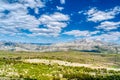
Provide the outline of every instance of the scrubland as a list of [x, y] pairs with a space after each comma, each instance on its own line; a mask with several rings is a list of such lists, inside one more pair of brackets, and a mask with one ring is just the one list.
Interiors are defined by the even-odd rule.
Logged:
[[[0, 51], [0, 79], [11, 80], [15, 79], [18, 80], [120, 80], [120, 54], [111, 54], [93, 53], [81, 52], [77, 51], [55, 52], [43, 52], [45, 53], [39, 52], [16, 52], [4, 51]], [[27, 59], [37, 59], [41, 60], [42, 59], [52, 61], [52, 60], [63, 61], [71, 63], [75, 63], [92, 65], [94, 67], [100, 67], [98, 68], [93, 68], [84, 66], [69, 66], [61, 65], [57, 63], [52, 64], [38, 63], [33, 63], [25, 62], [23, 61]], [[110, 70], [108, 69], [106, 68], [110, 68]]]

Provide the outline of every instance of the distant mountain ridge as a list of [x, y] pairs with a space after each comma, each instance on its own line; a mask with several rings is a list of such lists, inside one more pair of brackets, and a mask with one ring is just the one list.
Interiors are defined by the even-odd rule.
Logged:
[[99, 52], [97, 53], [104, 52], [108, 52], [112, 53], [116, 52], [120, 52], [120, 45], [117, 44], [104, 42], [96, 40], [84, 39], [80, 39], [82, 40], [77, 40], [69, 42], [57, 43], [53, 44], [49, 43], [24, 43], [8, 42], [3, 42], [5, 41], [0, 42], [0, 50], [4, 50], [17, 51], [29, 51], [42, 52], [57, 51], [64, 51], [73, 50], [77, 50], [87, 52]]
[[[70, 50], [76, 50], [88, 52], [116, 52], [116, 47], [119, 52], [120, 50], [120, 45], [112, 43], [103, 42], [98, 40], [83, 39], [79, 39], [81, 40], [70, 41], [72, 42], [60, 43], [50, 45], [53, 47], [50, 47], [54, 50], [58, 50], [56, 51], [61, 50], [67, 50], [65, 51]], [[48, 49], [49, 51], [49, 48]]]

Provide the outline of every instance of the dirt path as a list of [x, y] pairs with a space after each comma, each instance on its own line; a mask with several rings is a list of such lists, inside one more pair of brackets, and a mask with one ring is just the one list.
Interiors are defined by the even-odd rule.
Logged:
[[21, 61], [24, 61], [22, 62], [33, 63], [43, 63], [47, 65], [51, 64], [52, 65], [56, 64], [64, 66], [78, 67], [86, 67], [94, 69], [99, 69], [104, 68], [108, 70], [120, 71], [120, 68], [113, 68], [103, 67], [99, 66], [101, 67], [94, 66], [91, 64], [87, 64], [73, 63], [65, 61], [58, 60], [54, 60], [40, 59], [26, 59]]

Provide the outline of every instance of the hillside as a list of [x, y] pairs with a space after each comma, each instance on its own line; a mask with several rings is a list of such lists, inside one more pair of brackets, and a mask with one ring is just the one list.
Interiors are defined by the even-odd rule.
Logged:
[[95, 40], [91, 40], [84, 39], [80, 40], [77, 40], [69, 42], [60, 43], [50, 44], [43, 44], [37, 43], [39, 44], [35, 43], [37, 44], [29, 43], [22, 43], [6, 42], [0, 42], [0, 50], [4, 50], [17, 51], [27, 51], [38, 52], [42, 52], [57, 51], [64, 51], [73, 50], [77, 50], [85, 52], [95, 52], [99, 53], [103, 52], [112, 53], [120, 52], [120, 45], [115, 44], [111, 43], [104, 42]]
[[116, 55], [117, 54], [100, 54], [90, 53], [75, 51], [57, 52], [20, 52], [16, 52], [0, 51], [0, 79], [3, 80], [113, 80], [111, 79], [119, 80], [120, 78], [120, 59], [120, 55], [119, 53], [116, 58]]

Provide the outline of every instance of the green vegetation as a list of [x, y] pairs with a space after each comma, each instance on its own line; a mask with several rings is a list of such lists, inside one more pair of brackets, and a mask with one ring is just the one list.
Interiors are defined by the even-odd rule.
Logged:
[[57, 64], [52, 65], [48, 65], [35, 63], [25, 63], [20, 60], [22, 59], [26, 59], [30, 58], [32, 59], [36, 58], [45, 59], [52, 59], [63, 60], [73, 62], [85, 63], [89, 64], [93, 63], [95, 65], [103, 65], [111, 67], [119, 67], [120, 69], [119, 65], [120, 55], [118, 55], [118, 59], [116, 63], [114, 64], [106, 64], [109, 63], [114, 63], [114, 61], [110, 61], [115, 58], [114, 55], [115, 54], [102, 54], [88, 53], [76, 51], [60, 52], [51, 52], [47, 53], [31, 52], [13, 52], [1, 51], [0, 54], [0, 79], [3, 77], [11, 79], [15, 79], [20, 80], [18, 79], [29, 80], [120, 80], [120, 71], [107, 70], [103, 68], [101, 69], [94, 69], [82, 67], [71, 67], [61, 66]]
[[60, 60], [72, 62], [76, 62], [86, 64], [92, 64], [100, 66], [103, 66], [116, 67], [120, 68], [120, 54], [117, 54], [117, 61], [116, 58], [116, 54], [109, 54], [93, 53], [81, 52], [77, 51], [73, 51], [59, 52], [16, 52], [0, 51], [0, 58], [11, 59], [19, 59], [17, 60], [22, 59], [35, 59], [33, 58], [42, 59], [51, 59]]

